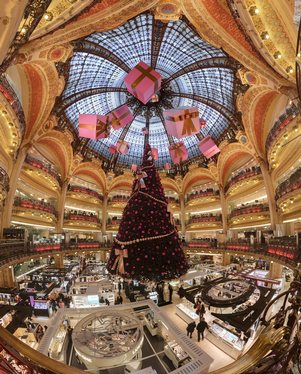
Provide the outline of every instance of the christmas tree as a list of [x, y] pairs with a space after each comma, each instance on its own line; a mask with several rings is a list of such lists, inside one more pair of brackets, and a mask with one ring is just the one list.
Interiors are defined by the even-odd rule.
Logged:
[[159, 175], [155, 168], [154, 161], [152, 155], [151, 148], [148, 144], [145, 150], [141, 167], [137, 170], [130, 198], [124, 210], [118, 233], [115, 239], [108, 263], [107, 267], [109, 272], [113, 274], [121, 274], [124, 278], [154, 280], [158, 281], [166, 279], [173, 279], [186, 273], [188, 268], [186, 257], [181, 247], [177, 231], [170, 214], [167, 210], [168, 206], [161, 183]]

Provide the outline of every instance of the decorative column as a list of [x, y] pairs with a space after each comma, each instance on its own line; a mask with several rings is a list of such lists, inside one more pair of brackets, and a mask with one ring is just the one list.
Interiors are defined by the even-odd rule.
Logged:
[[221, 185], [219, 185], [220, 198], [221, 206], [222, 219], [223, 233], [225, 235], [227, 234], [228, 226], [228, 214], [227, 203], [223, 186]]
[[108, 213], [107, 211], [108, 201], [108, 192], [104, 192], [103, 196], [102, 211], [102, 235], [106, 235], [106, 229]]
[[58, 207], [58, 213], [56, 229], [57, 233], [62, 233], [63, 229], [64, 219], [64, 214], [66, 197], [68, 189], [70, 178], [66, 178], [63, 183], [62, 186], [60, 195], [59, 195], [57, 207]]
[[60, 269], [64, 268], [64, 255], [62, 254], [56, 254], [56, 256], [54, 256], [55, 266], [55, 267]]
[[181, 232], [184, 237], [186, 232], [185, 215], [185, 199], [184, 194], [180, 194], [179, 196], [180, 204], [180, 212], [181, 228]]
[[222, 264], [223, 266], [227, 266], [230, 265], [231, 261], [231, 255], [226, 253], [224, 253], [223, 256], [223, 260]]
[[267, 276], [271, 279], [281, 279], [282, 277], [283, 267], [284, 266], [278, 263], [276, 263], [272, 261], [271, 260], [270, 265], [269, 276]]
[[17, 187], [18, 180], [21, 172], [24, 161], [28, 152], [31, 147], [31, 143], [27, 143], [19, 148], [18, 154], [15, 162], [10, 177], [9, 190], [6, 198], [4, 203], [3, 212], [1, 223], [1, 228], [0, 237], [2, 237], [3, 232], [3, 228], [10, 227], [11, 220], [15, 194]]
[[277, 212], [277, 208], [275, 198], [275, 194], [272, 182], [271, 176], [269, 172], [268, 166], [266, 161], [261, 158], [258, 157], [257, 160], [260, 166], [263, 177], [265, 187], [269, 206], [269, 210], [271, 223], [272, 230], [275, 231], [276, 229], [276, 224], [279, 224], [279, 216]]
[[7, 288], [13, 288], [16, 286], [13, 271], [13, 267], [11, 266], [12, 267], [7, 267], [0, 271], [0, 287]]

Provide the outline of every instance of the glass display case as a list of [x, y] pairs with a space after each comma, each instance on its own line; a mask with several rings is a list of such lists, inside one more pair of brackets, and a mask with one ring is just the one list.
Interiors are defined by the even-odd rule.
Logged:
[[184, 298], [183, 302], [177, 305], [176, 306], [176, 314], [183, 319], [186, 323], [190, 323], [194, 321], [197, 322], [199, 321], [199, 316], [194, 312], [192, 303], [185, 299]]
[[67, 344], [66, 334], [66, 330], [64, 326], [61, 326], [58, 331], [56, 335], [52, 338], [49, 348], [49, 356], [54, 359], [60, 361], [64, 361], [65, 352]]
[[231, 357], [237, 359], [241, 355], [245, 345], [245, 340], [240, 338], [240, 334], [237, 333], [234, 328], [230, 326], [226, 326], [222, 321], [215, 319], [210, 326], [206, 338], [223, 351]]
[[164, 352], [166, 356], [170, 359], [176, 368], [183, 365], [184, 361], [186, 364], [187, 362], [190, 358], [189, 356], [183, 349], [179, 344], [174, 341], [170, 341], [167, 345], [164, 346]]

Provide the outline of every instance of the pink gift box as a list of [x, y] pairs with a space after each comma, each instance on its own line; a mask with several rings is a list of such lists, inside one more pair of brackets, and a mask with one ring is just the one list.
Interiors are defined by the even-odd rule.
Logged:
[[126, 75], [124, 81], [128, 91], [143, 103], [146, 104], [156, 92], [160, 90], [161, 86], [161, 75], [145, 63], [145, 62], [141, 61]]
[[169, 163], [165, 163], [164, 168], [166, 170], [170, 170], [171, 169], [171, 165]]
[[116, 143], [116, 148], [119, 153], [126, 155], [128, 153], [129, 149], [129, 145], [126, 141], [122, 140], [118, 140], [117, 145]]
[[206, 121], [205, 120], [201, 118], [200, 121], [200, 128], [202, 129], [206, 127]]
[[137, 171], [137, 165], [136, 164], [132, 164], [131, 169], [134, 173], [135, 172]]
[[108, 137], [110, 129], [110, 126], [108, 122], [108, 116], [103, 115], [87, 114], [79, 114], [79, 136], [95, 140]]
[[115, 145], [110, 145], [109, 147], [109, 151], [111, 154], [115, 154], [117, 151], [117, 149]]
[[200, 150], [204, 155], [207, 159], [211, 157], [220, 152], [220, 150], [211, 138], [210, 136], [206, 136], [205, 138], [201, 140], [198, 144], [198, 146]]
[[169, 151], [173, 162], [176, 164], [181, 163], [179, 162], [183, 161], [187, 160], [188, 156], [188, 152], [183, 142], [178, 142], [180, 143], [176, 143], [169, 146]]
[[180, 138], [193, 135], [198, 133], [200, 129], [200, 125], [198, 109], [195, 107], [184, 107], [163, 111], [163, 115], [165, 120], [165, 126], [168, 134], [175, 137]]
[[151, 150], [152, 156], [154, 160], [158, 160], [158, 149], [155, 148], [151, 148]]
[[134, 119], [134, 118], [130, 110], [127, 105], [122, 105], [122, 106], [116, 109], [109, 114], [109, 120], [114, 130], [117, 130], [125, 126]]

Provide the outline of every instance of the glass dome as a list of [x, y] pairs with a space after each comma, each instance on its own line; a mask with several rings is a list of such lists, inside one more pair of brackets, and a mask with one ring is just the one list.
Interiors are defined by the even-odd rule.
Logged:
[[[83, 39], [74, 42], [74, 53], [71, 59], [66, 87], [62, 95], [62, 103], [66, 117], [78, 135], [78, 118], [80, 113], [95, 114], [106, 114], [126, 103], [131, 109], [134, 115], [134, 120], [124, 128], [117, 130], [112, 130], [108, 138], [96, 141], [89, 140], [87, 146], [98, 154], [100, 158], [109, 161], [112, 157], [108, 149], [110, 145], [116, 144], [119, 137], [130, 143], [128, 155], [118, 155], [117, 164], [129, 167], [133, 164], [141, 164], [144, 146], [147, 140], [153, 148], [158, 148], [160, 158], [156, 161], [157, 167], [163, 167], [165, 163], [172, 163], [169, 153], [168, 146], [181, 140], [168, 135], [165, 129], [162, 113], [164, 109], [186, 106], [198, 107], [200, 117], [206, 121], [206, 125], [199, 134], [183, 138], [190, 160], [202, 155], [198, 148], [198, 141], [208, 134], [216, 141], [230, 127], [235, 117], [234, 96], [235, 74], [237, 67], [237, 62], [230, 58], [225, 52], [210, 45], [199, 36], [184, 18], [176, 22], [163, 23], [155, 19], [151, 13], [144, 13], [130, 20], [120, 27], [106, 32], [95, 33]], [[154, 68], [162, 75], [162, 86], [157, 103], [143, 104], [127, 91], [124, 82], [124, 76], [141, 60]], [[144, 135], [142, 130], [146, 126], [149, 130], [149, 135]]]

